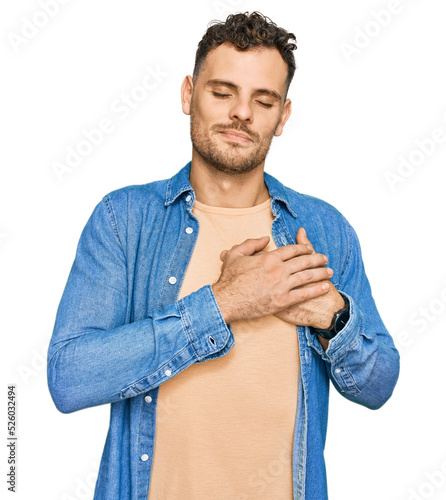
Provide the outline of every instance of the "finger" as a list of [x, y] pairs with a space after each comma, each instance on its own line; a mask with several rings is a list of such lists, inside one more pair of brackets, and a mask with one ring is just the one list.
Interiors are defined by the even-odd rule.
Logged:
[[313, 247], [310, 241], [307, 236], [305, 229], [302, 226], [298, 231], [296, 236], [296, 240], [298, 244], [305, 244], [310, 246], [313, 250], [314, 251]]
[[289, 298], [291, 303], [289, 307], [323, 295], [328, 292], [330, 285], [325, 282], [323, 283], [316, 283], [316, 284], [291, 290], [289, 293]]
[[310, 253], [312, 254], [299, 256], [289, 260], [285, 263], [287, 271], [290, 275], [296, 273], [303, 271], [307, 269], [322, 268], [328, 263], [328, 258], [324, 254], [314, 253]]
[[312, 283], [316, 283], [328, 280], [333, 276], [333, 270], [330, 268], [321, 267], [314, 269], [308, 269], [298, 273], [291, 275], [288, 282], [290, 290], [294, 288], [304, 286]]
[[228, 251], [229, 250], [223, 250], [220, 254], [220, 259], [223, 261], [225, 258]]
[[294, 245], [288, 245], [278, 248], [274, 251], [279, 254], [281, 258], [284, 262], [293, 258], [304, 255], [308, 255], [312, 253], [314, 249], [310, 246], [305, 244], [298, 244]]
[[266, 247], [270, 240], [269, 236], [264, 236], [254, 239], [248, 239], [232, 248], [231, 251], [245, 256], [249, 256], [254, 254], [262, 250]]
[[264, 250], [260, 250], [262, 251], [257, 252], [254, 254], [252, 255], [258, 255], [270, 253], [270, 252]]

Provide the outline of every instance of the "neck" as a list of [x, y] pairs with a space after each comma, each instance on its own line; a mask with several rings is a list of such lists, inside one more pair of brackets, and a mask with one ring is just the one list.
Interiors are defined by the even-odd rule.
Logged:
[[241, 174], [230, 174], [218, 171], [206, 162], [200, 160], [193, 153], [190, 175], [190, 182], [198, 201], [206, 205], [230, 208], [246, 208], [258, 205], [266, 201], [269, 197], [269, 193], [264, 182], [264, 163], [263, 163], [250, 172]]

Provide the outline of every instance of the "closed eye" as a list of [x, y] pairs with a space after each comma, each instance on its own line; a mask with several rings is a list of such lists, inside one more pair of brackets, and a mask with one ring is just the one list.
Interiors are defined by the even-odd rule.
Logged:
[[[214, 91], [213, 90], [213, 94], [215, 97], [222, 98], [230, 97], [232, 95], [230, 94], [225, 94]], [[271, 108], [273, 105], [269, 103], [266, 103], [262, 101], [257, 101], [259, 104], [266, 108]]]

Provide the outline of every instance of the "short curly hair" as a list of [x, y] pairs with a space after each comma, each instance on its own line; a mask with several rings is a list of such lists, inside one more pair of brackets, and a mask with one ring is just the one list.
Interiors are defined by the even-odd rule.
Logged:
[[238, 50], [242, 51], [247, 50], [253, 47], [263, 47], [276, 48], [280, 53], [288, 68], [286, 83], [286, 89], [287, 93], [296, 69], [295, 59], [293, 52], [297, 47], [296, 43], [289, 42], [290, 39], [296, 41], [295, 35], [278, 26], [267, 17], [263, 15], [260, 12], [256, 11], [249, 14], [248, 12], [229, 15], [225, 21], [213, 21], [205, 33], [198, 45], [195, 60], [193, 75], [194, 81], [199, 74], [208, 53], [213, 49], [226, 42], [230, 43]]

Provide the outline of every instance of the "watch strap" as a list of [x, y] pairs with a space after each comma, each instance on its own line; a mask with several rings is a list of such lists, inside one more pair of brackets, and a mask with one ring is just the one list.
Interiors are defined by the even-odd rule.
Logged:
[[310, 327], [311, 334], [317, 334], [326, 339], [329, 340], [335, 337], [339, 331], [341, 331], [347, 323], [349, 319], [350, 315], [350, 310], [349, 301], [343, 296], [344, 302], [344, 307], [336, 312], [333, 317], [330, 327], [327, 329], [322, 329]]

